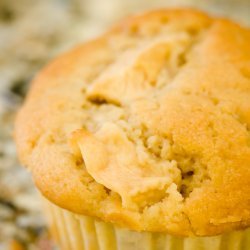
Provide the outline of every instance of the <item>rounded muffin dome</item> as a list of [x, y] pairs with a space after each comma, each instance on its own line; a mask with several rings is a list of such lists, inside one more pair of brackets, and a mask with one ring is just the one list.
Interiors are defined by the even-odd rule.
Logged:
[[178, 235], [216, 235], [230, 230], [246, 228], [250, 223], [250, 133], [250, 31], [230, 21], [211, 17], [194, 10], [158, 10], [127, 19], [99, 38], [79, 46], [52, 61], [34, 80], [26, 101], [17, 117], [15, 133], [19, 155], [23, 164], [30, 169], [37, 187], [52, 202], [75, 213], [93, 216], [137, 231], [166, 232]]

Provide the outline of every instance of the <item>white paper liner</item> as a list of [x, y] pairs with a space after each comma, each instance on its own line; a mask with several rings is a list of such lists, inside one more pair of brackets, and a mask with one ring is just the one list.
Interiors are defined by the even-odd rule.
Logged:
[[177, 237], [166, 234], [145, 232], [142, 233], [120, 228], [112, 224], [102, 222], [91, 217], [87, 216], [81, 216], [72, 213], [55, 205], [46, 199], [43, 198], [44, 204], [49, 225], [52, 235], [59, 246], [61, 250], [250, 250], [250, 229], [228, 233], [223, 235], [210, 237]]

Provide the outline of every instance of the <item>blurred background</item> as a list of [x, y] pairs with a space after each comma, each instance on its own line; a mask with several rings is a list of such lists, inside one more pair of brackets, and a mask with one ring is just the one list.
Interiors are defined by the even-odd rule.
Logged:
[[39, 209], [40, 205], [37, 199], [37, 194], [32, 184], [32, 180], [26, 170], [20, 167], [16, 157], [15, 147], [12, 138], [13, 122], [16, 111], [22, 102], [31, 80], [38, 70], [46, 64], [51, 58], [81, 42], [92, 38], [100, 34], [110, 25], [128, 15], [154, 8], [174, 6], [190, 6], [205, 10], [213, 14], [225, 16], [232, 18], [246, 26], [250, 26], [250, 0], [0, 0], [0, 250], [21, 250], [26, 249], [31, 250], [50, 250], [55, 249], [50, 239], [42, 216]]

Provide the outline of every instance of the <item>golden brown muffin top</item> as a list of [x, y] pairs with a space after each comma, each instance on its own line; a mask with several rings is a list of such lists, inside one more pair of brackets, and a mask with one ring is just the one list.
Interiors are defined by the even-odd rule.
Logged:
[[129, 18], [98, 39], [82, 45], [59, 57], [49, 64], [35, 79], [25, 103], [18, 114], [15, 133], [19, 155], [23, 164], [31, 170], [36, 185], [44, 196], [56, 204], [73, 212], [93, 216], [132, 229], [141, 231], [164, 232], [179, 235], [213, 235], [236, 229], [241, 229], [250, 225], [250, 133], [250, 31], [228, 20], [209, 17], [201, 12], [186, 10], [160, 10]]

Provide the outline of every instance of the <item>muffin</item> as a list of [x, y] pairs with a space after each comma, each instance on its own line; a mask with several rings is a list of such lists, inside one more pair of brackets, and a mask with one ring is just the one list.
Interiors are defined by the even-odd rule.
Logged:
[[15, 131], [15, 137], [20, 160], [31, 172], [36, 186], [40, 192], [51, 231], [61, 249], [142, 250], [183, 249], [187, 250], [250, 249], [250, 191], [250, 30], [228, 20], [211, 17], [199, 11], [188, 9], [163, 9], [128, 18], [97, 39], [79, 46], [55, 59], [35, 78], [26, 100], [17, 117]]

